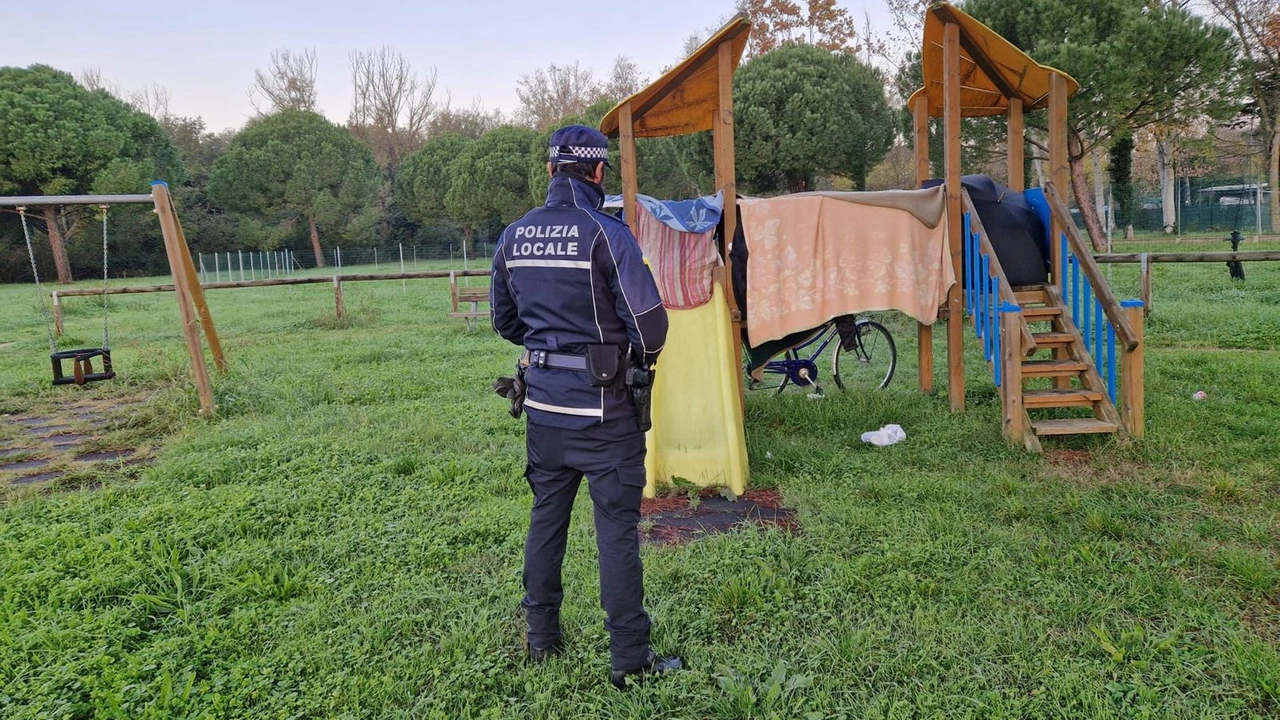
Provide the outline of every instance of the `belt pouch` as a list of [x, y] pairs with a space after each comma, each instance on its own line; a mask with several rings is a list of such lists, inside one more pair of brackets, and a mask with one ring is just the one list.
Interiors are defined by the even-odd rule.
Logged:
[[617, 345], [609, 344], [586, 345], [586, 364], [591, 386], [596, 387], [604, 387], [613, 385], [621, 367], [621, 351]]

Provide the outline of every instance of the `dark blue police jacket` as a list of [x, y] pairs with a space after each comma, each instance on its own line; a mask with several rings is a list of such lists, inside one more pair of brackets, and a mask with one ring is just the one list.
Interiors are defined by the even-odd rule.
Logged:
[[[491, 316], [494, 329], [505, 339], [529, 349], [582, 355], [588, 344], [614, 344], [652, 365], [665, 343], [668, 321], [656, 285], [636, 240], [626, 224], [598, 210], [603, 198], [597, 187], [566, 175], [555, 175], [551, 181], [545, 206], [536, 208], [505, 229], [495, 249], [491, 290]], [[530, 367], [526, 373], [527, 397], [524, 406], [531, 422], [571, 429], [583, 429], [605, 421], [635, 416], [629, 393], [591, 386], [586, 371]]]

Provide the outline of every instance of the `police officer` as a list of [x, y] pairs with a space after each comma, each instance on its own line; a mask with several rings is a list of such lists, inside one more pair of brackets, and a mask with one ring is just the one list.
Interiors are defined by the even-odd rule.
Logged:
[[642, 489], [645, 484], [645, 441], [627, 383], [628, 369], [651, 368], [663, 346], [668, 326], [666, 313], [635, 237], [624, 223], [600, 211], [608, 149], [606, 137], [594, 128], [573, 124], [552, 134], [548, 170], [551, 176], [546, 203], [506, 228], [495, 249], [491, 290], [492, 324], [500, 336], [525, 348], [521, 359], [524, 411], [528, 413], [526, 477], [534, 495], [524, 561], [524, 600], [529, 658], [539, 662], [563, 650], [559, 613], [563, 596], [561, 572], [571, 511], [584, 473], [594, 507], [602, 604], [611, 641], [611, 682], [621, 688], [628, 678], [681, 668], [679, 657], [660, 658], [650, 647], [650, 620], [643, 607], [643, 584], [638, 533]]

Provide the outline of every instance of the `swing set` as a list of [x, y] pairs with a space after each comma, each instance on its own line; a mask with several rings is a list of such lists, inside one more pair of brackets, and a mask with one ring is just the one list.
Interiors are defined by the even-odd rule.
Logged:
[[[0, 207], [14, 207], [20, 217], [48, 337], [54, 385], [83, 384], [115, 378], [109, 338], [108, 235], [108, 218], [110, 205], [146, 203], [152, 204], [160, 222], [192, 366], [192, 372], [201, 404], [201, 414], [210, 415], [215, 411], [210, 380], [200, 336], [202, 331], [220, 373], [227, 373], [227, 364], [180, 223], [174, 210], [167, 183], [153, 182], [151, 194], [116, 195], [42, 196], [0, 197]], [[52, 327], [53, 323], [40, 280], [27, 214], [28, 206], [97, 205], [102, 225], [103, 264], [103, 339], [100, 347], [59, 350]], [[70, 360], [71, 368], [63, 364]]]
[[[100, 204], [98, 207], [102, 225], [103, 271], [103, 338], [101, 347], [59, 351], [52, 328], [49, 310], [40, 280], [25, 206], [18, 206], [16, 210], [20, 217], [41, 309], [49, 339], [54, 385], [72, 384], [81, 385], [87, 383], [115, 378], [112, 361], [109, 340], [108, 275], [108, 204]], [[71, 360], [73, 364], [72, 374], [67, 376], [63, 360]], [[95, 371], [93, 365], [94, 358], [100, 358], [100, 369]]]

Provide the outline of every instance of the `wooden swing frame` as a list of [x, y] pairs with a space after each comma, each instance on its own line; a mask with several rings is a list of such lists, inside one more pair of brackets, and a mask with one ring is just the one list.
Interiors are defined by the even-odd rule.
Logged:
[[[64, 205], [152, 204], [159, 219], [180, 312], [183, 332], [191, 360], [192, 374], [200, 401], [202, 415], [213, 415], [215, 408], [210, 378], [201, 338], [202, 332], [212, 354], [218, 371], [225, 374], [228, 367], [182, 228], [175, 211], [167, 183], [159, 181], [152, 183], [151, 194], [0, 197], [0, 207], [14, 207]], [[114, 376], [110, 357], [104, 348], [54, 352], [51, 356], [54, 373], [54, 384], [81, 384]], [[73, 360], [72, 373], [68, 376], [60, 361]], [[91, 364], [94, 357], [101, 357], [101, 369], [95, 372]]]

